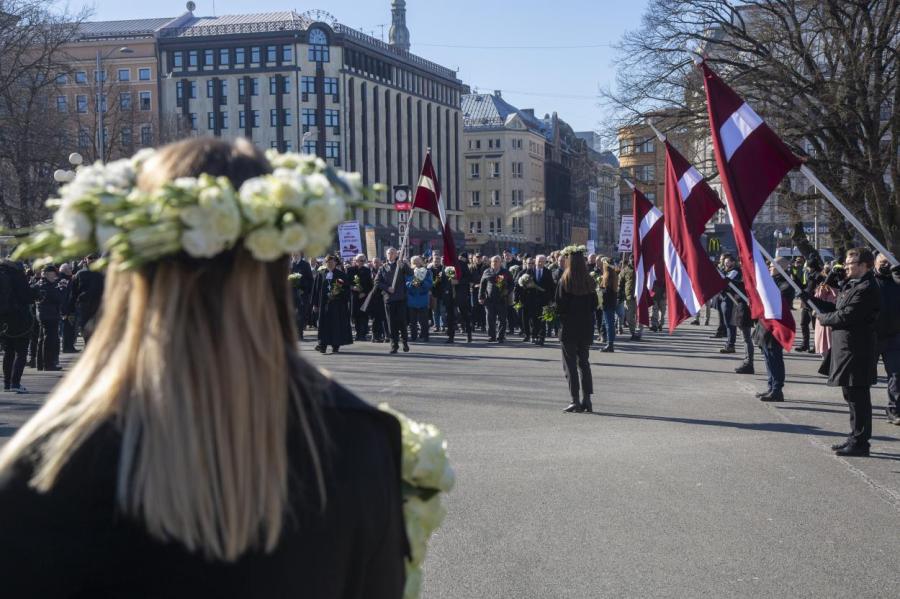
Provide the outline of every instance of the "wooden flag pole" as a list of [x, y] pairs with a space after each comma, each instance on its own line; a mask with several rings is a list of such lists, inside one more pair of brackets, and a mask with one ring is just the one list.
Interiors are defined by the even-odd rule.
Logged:
[[844, 204], [840, 202], [833, 192], [827, 188], [805, 163], [800, 168], [800, 172], [817, 188], [818, 188], [829, 201], [866, 239], [880, 253], [884, 255], [893, 266], [897, 265], [898, 261], [863, 225], [847, 208]]

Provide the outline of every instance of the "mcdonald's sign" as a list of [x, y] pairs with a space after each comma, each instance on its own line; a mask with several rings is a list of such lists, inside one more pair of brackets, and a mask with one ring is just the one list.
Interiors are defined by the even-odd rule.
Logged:
[[720, 240], [716, 237], [709, 237], [707, 245], [707, 249], [709, 254], [717, 254], [721, 249], [721, 244]]

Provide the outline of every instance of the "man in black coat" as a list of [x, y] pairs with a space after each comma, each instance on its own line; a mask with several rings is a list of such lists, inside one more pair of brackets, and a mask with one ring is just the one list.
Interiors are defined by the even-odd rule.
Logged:
[[[457, 278], [454, 293], [456, 307], [462, 327], [462, 331], [466, 334], [467, 342], [471, 343], [473, 326], [472, 319], [471, 292], [472, 282], [472, 274], [470, 268], [468, 254], [463, 251], [458, 257], [456, 266]], [[453, 331], [448, 331], [448, 336], [453, 335]]]
[[313, 274], [309, 262], [304, 259], [302, 255], [298, 255], [292, 261], [290, 270], [292, 274], [299, 274], [300, 278], [299, 282], [293, 289], [295, 308], [295, 317], [300, 340], [304, 340], [304, 333], [306, 326], [313, 283]]
[[347, 270], [347, 275], [351, 283], [351, 294], [350, 298], [351, 312], [353, 318], [357, 341], [365, 341], [368, 337], [369, 331], [368, 314], [362, 310], [362, 306], [374, 285], [372, 272], [367, 265], [367, 260], [365, 254], [359, 254], [354, 259], [352, 264]]
[[78, 351], [74, 346], [76, 339], [75, 316], [72, 306], [71, 297], [72, 267], [70, 263], [63, 263], [59, 268], [59, 286], [63, 292], [64, 297], [61, 307], [62, 345], [62, 353], [78, 353]]
[[97, 259], [96, 254], [85, 257], [81, 269], [73, 276], [69, 296], [70, 308], [69, 313], [75, 313], [78, 327], [86, 345], [93, 332], [102, 299], [104, 286], [104, 274], [90, 269], [90, 265]]
[[834, 304], [801, 294], [801, 299], [810, 299], [820, 312], [817, 317], [821, 325], [832, 327], [831, 349], [826, 353], [823, 371], [827, 363], [829, 377], [828, 386], [841, 386], [844, 399], [849, 404], [851, 431], [846, 442], [832, 446], [838, 456], [869, 456], [869, 443], [872, 432], [872, 414], [870, 388], [877, 378], [877, 342], [876, 325], [881, 307], [881, 295], [874, 276], [874, 255], [866, 247], [848, 250], [844, 264], [847, 279]]
[[37, 370], [54, 371], [59, 370], [58, 361], [60, 348], [59, 327], [64, 291], [59, 287], [57, 266], [47, 265], [42, 270], [40, 280], [32, 286], [37, 297], [37, 315], [40, 325], [40, 329], [37, 353]]
[[481, 253], [476, 253], [473, 264], [470, 267], [470, 272], [471, 286], [470, 293], [472, 309], [473, 326], [478, 326], [483, 333], [486, 329], [486, 311], [483, 305], [479, 301], [480, 282], [484, 272], [487, 268], [486, 259]]
[[319, 319], [318, 324], [318, 342], [316, 349], [324, 354], [328, 346], [333, 347], [333, 353], [338, 353], [340, 346], [353, 344], [353, 339], [350, 324], [350, 318], [348, 298], [350, 291], [350, 282], [346, 273], [337, 268], [337, 260], [336, 256], [328, 255], [325, 262], [325, 270], [321, 273], [317, 299]]
[[[752, 337], [752, 322], [749, 305], [734, 291], [730, 287], [721, 292], [730, 294], [733, 302], [732, 315], [732, 323], [735, 328], [740, 331], [745, 348], [745, 355], [743, 363], [734, 370], [738, 374], [754, 374], [754, 347]], [[738, 290], [746, 295], [741, 270], [736, 268], [737, 275], [730, 280]]]
[[413, 272], [409, 265], [399, 259], [399, 253], [395, 248], [391, 247], [386, 250], [386, 261], [379, 271], [377, 275], [375, 284], [382, 293], [384, 300], [387, 324], [391, 338], [391, 354], [396, 354], [402, 337], [403, 351], [409, 353], [407, 317], [407, 295], [406, 278], [412, 276]]
[[[383, 343], [388, 335], [387, 331], [386, 310], [382, 293], [375, 286], [374, 291], [370, 291], [368, 299], [368, 305], [366, 310], [371, 319], [372, 341], [376, 343]], [[376, 257], [372, 259], [373, 286], [375, 283], [375, 279], [380, 271], [382, 264], [381, 260]]]
[[31, 332], [34, 326], [31, 308], [35, 299], [35, 293], [30, 287], [21, 263], [3, 258], [0, 262], [0, 341], [4, 350], [3, 361], [4, 389], [22, 394], [27, 393], [27, 389], [21, 385], [21, 378], [26, 364]]
[[875, 261], [875, 280], [881, 293], [882, 307], [876, 327], [878, 339], [878, 354], [884, 362], [887, 379], [888, 402], [887, 417], [892, 424], [900, 425], [900, 265], [892, 268], [885, 255], [879, 254]]
[[483, 273], [479, 287], [479, 303], [485, 306], [488, 329], [489, 341], [501, 343], [505, 342], [509, 297], [513, 283], [510, 273], [502, 266], [500, 256], [493, 256], [490, 262], [490, 267]]

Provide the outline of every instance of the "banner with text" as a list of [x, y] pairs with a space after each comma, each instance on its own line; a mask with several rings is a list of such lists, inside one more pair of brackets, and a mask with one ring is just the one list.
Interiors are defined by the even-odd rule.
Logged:
[[363, 247], [360, 232], [360, 227], [358, 221], [346, 221], [338, 225], [338, 236], [340, 247], [341, 260], [345, 261], [350, 260], [362, 252]]
[[630, 253], [632, 249], [634, 229], [633, 216], [629, 215], [623, 215], [621, 218], [621, 224], [618, 245], [618, 251]]

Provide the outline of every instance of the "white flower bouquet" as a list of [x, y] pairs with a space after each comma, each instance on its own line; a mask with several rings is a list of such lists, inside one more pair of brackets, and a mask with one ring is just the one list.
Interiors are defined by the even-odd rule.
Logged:
[[445, 277], [449, 280], [456, 280], [457, 276], [456, 275], [456, 268], [452, 266], [447, 266], [449, 267], [445, 267], [443, 272]]
[[[80, 167], [73, 180], [60, 189], [59, 198], [48, 200], [47, 205], [55, 210], [52, 222], [40, 227], [17, 248], [14, 257], [36, 257], [38, 263], [66, 261], [91, 253], [106, 254], [123, 269], [136, 268], [165, 257], [183, 253], [194, 258], [211, 258], [241, 243], [259, 261], [272, 261], [294, 252], [320, 253], [331, 243], [333, 229], [344, 216], [348, 207], [361, 204], [363, 199], [379, 189], [365, 189], [357, 175], [334, 170], [318, 157], [270, 151], [266, 154], [274, 172], [247, 180], [236, 190], [227, 178], [208, 175], [176, 179], [149, 193], [140, 190], [136, 184], [142, 168], [154, 150], [142, 150], [132, 158]], [[98, 268], [108, 261], [100, 260]]]
[[422, 567], [429, 538], [441, 524], [447, 512], [441, 502], [442, 494], [449, 492], [455, 484], [455, 475], [447, 456], [447, 444], [439, 430], [432, 425], [417, 422], [392, 409], [386, 404], [381, 404], [378, 408], [395, 416], [401, 424], [402, 440], [402, 463], [403, 507], [405, 524], [411, 555], [406, 564], [406, 585], [404, 591], [404, 599], [417, 599], [421, 593]]

